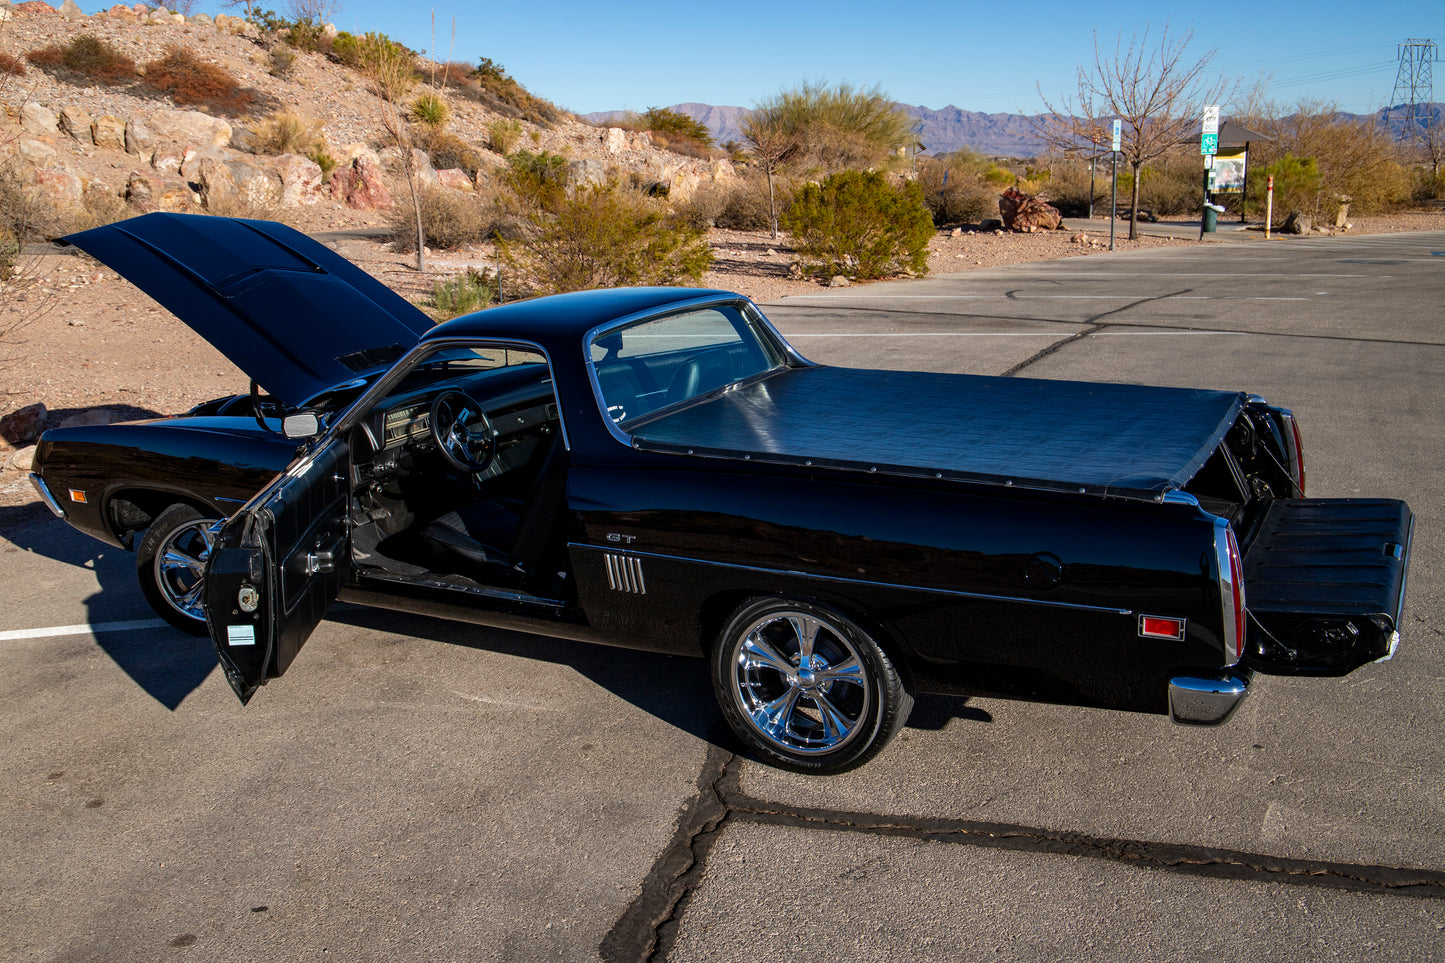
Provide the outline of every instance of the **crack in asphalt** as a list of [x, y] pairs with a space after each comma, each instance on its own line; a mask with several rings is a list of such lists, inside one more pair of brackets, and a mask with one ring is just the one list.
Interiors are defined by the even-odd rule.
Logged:
[[[1030, 366], [1077, 342], [1111, 326], [1104, 319], [1129, 311], [1142, 305], [1183, 295], [1190, 293], [1193, 289], [1188, 288], [1172, 293], [1140, 299], [1088, 318], [1081, 323], [1088, 325], [1085, 329], [1077, 332], [1067, 338], [1054, 342], [1027, 358], [1002, 372], [1000, 377], [1011, 377]], [[1011, 297], [1013, 292], [1005, 292]]]
[[690, 900], [701, 884], [711, 850], [728, 824], [735, 822], [903, 838], [1040, 855], [1059, 855], [1103, 860], [1138, 868], [1206, 878], [1317, 887], [1359, 893], [1445, 900], [1445, 871], [1291, 858], [1231, 849], [1110, 837], [997, 822], [931, 817], [912, 817], [796, 806], [752, 797], [740, 789], [739, 756], [711, 745], [697, 782], [698, 794], [685, 806], [670, 844], [657, 857], [637, 896], [604, 938], [598, 952], [604, 963], [637, 963], [666, 960]]

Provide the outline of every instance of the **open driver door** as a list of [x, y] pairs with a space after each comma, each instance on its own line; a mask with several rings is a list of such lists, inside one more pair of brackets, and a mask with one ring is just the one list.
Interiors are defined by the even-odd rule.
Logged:
[[300, 458], [225, 523], [205, 569], [204, 601], [208, 627], [226, 678], [244, 705], [265, 681], [283, 674], [326, 613], [351, 569], [348, 513], [350, 498], [348, 445], [333, 436]]

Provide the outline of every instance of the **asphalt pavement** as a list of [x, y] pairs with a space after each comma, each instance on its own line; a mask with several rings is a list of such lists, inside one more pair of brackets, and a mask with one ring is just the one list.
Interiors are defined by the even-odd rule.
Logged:
[[1445, 956], [1445, 748], [1439, 734], [1445, 691], [1442, 531], [1445, 233], [1223, 243], [1078, 258], [816, 293], [764, 307], [803, 353], [822, 363], [1246, 389], [1294, 409], [1303, 426], [1311, 495], [1404, 497], [1418, 515], [1409, 596], [1397, 658], [1338, 679], [1260, 678], [1232, 721], [1219, 729], [1174, 728], [1163, 717], [999, 700], [922, 697], [903, 735], [863, 769], [827, 779], [787, 774], [741, 757], [712, 704], [704, 664], [348, 607], [333, 612], [289, 671], [242, 709], [217, 671], [209, 645], [156, 622], [135, 587], [132, 554], [83, 538], [39, 508], [0, 509], [0, 732], [0, 960], [1059, 960], [1434, 960]]

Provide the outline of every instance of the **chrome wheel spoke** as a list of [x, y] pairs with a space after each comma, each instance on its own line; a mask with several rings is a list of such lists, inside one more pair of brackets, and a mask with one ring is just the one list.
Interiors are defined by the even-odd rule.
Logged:
[[162, 557], [163, 568], [168, 572], [180, 569], [191, 573], [198, 577], [202, 574], [204, 567], [204, 557], [197, 558], [176, 548], [167, 548]]
[[740, 650], [740, 667], [744, 669], [761, 668], [770, 669], [786, 677], [791, 677], [794, 668], [787, 657], [782, 654], [763, 638], [759, 632], [754, 632], [745, 639]]
[[821, 741], [829, 747], [847, 738], [856, 724], [856, 720], [850, 718], [840, 710], [823, 693], [815, 693], [810, 697], [820, 712], [823, 732]]
[[176, 596], [176, 603], [183, 609], [196, 613], [200, 613], [200, 600], [204, 585], [204, 581], [198, 579], [190, 588]]
[[788, 620], [797, 636], [800, 649], [800, 664], [806, 665], [813, 655], [818, 637], [824, 625], [820, 620], [800, 613], [789, 614]]
[[837, 665], [820, 670], [815, 674], [820, 684], [834, 683], [838, 682], [862, 686], [864, 682], [864, 670], [860, 662], [855, 658], [851, 658]]
[[791, 719], [801, 692], [795, 687], [790, 686], [783, 694], [771, 702], [756, 706], [750, 713], [756, 725], [773, 738], [780, 741], [786, 740], [790, 734]]

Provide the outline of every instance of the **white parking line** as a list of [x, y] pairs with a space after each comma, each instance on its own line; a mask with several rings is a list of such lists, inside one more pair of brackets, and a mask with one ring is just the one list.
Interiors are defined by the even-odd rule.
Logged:
[[[783, 334], [789, 339], [816, 338], [906, 338], [911, 339], [933, 337], [962, 338], [986, 338], [990, 337], [1066, 339], [1073, 336], [1074, 332], [912, 332], [907, 331], [862, 333], [822, 332], [794, 332], [783, 330]], [[1247, 332], [1204, 330], [1178, 330], [1158, 329], [1152, 330], [1099, 332], [1090, 336], [1189, 336], [1212, 335], [1241, 335]]]
[[97, 634], [105, 632], [128, 631], [169, 627], [168, 623], [160, 619], [149, 619], [49, 627], [0, 631], [0, 641], [8, 641], [76, 635]]

